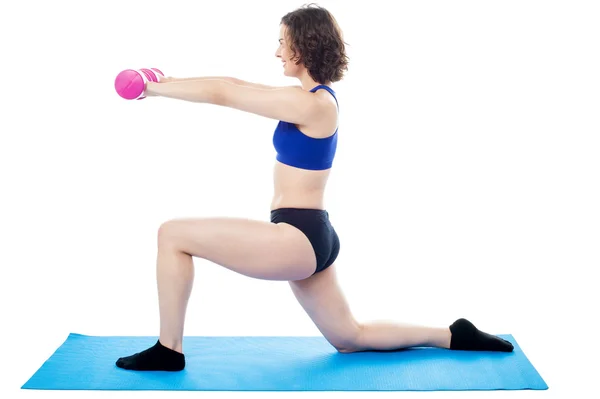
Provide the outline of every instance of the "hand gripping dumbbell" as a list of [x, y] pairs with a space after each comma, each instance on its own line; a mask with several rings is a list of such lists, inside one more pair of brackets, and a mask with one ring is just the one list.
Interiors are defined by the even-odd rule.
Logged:
[[137, 69], [138, 70], [130, 69], [124, 70], [118, 74], [115, 80], [115, 88], [118, 94], [123, 98], [129, 100], [140, 100], [145, 98], [146, 83], [150, 81], [153, 82], [158, 82], [165, 76], [159, 69], [155, 68], [145, 69], [147, 68]]

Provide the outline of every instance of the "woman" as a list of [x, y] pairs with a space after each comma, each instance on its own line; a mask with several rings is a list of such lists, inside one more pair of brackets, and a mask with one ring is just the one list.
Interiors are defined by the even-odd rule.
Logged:
[[271, 202], [271, 222], [234, 218], [175, 219], [162, 224], [158, 233], [157, 275], [160, 319], [160, 337], [154, 346], [141, 352], [117, 360], [117, 366], [125, 369], [178, 371], [185, 367], [183, 348], [184, 319], [194, 277], [193, 255], [253, 278], [288, 281], [294, 295], [329, 343], [341, 353], [374, 350], [391, 350], [414, 346], [427, 346], [451, 349], [513, 351], [512, 343], [480, 331], [467, 320], [459, 319], [448, 328], [437, 328], [386, 323], [359, 323], [353, 316], [336, 279], [336, 259], [341, 244], [324, 207], [324, 192], [336, 150], [338, 127], [338, 110], [336, 96], [330, 85], [342, 79], [348, 63], [341, 31], [334, 17], [326, 9], [313, 5], [307, 5], [287, 14], [281, 19], [279, 44], [276, 55], [282, 62], [285, 75], [299, 79], [300, 86], [272, 87], [225, 77], [178, 79], [168, 78], [159, 83], [148, 82], [146, 96], [159, 96], [194, 102], [215, 104], [252, 113], [279, 121], [272, 140], [278, 155], [274, 171], [274, 196]]

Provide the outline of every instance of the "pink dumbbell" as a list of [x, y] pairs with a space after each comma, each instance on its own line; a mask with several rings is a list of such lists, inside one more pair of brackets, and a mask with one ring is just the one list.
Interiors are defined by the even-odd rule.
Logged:
[[147, 69], [143, 68], [138, 70], [128, 69], [123, 71], [118, 74], [115, 80], [115, 88], [118, 94], [123, 98], [129, 100], [135, 99], [140, 100], [145, 98], [146, 83], [149, 81], [155, 82], [159, 82], [161, 77], [165, 76], [159, 69], [155, 68]]

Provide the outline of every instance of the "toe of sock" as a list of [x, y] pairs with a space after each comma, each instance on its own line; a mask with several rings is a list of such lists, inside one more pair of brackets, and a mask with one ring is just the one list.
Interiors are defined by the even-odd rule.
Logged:
[[514, 348], [512, 343], [506, 340], [496, 336], [490, 336], [490, 340], [486, 347], [489, 347], [488, 351], [489, 350], [504, 352], [511, 352], [515, 349]]
[[115, 363], [117, 367], [126, 369], [127, 367], [127, 363], [125, 359], [123, 358], [119, 358]]
[[507, 352], [512, 352], [514, 351], [514, 347], [513, 344], [508, 341], [505, 340], [504, 351]]

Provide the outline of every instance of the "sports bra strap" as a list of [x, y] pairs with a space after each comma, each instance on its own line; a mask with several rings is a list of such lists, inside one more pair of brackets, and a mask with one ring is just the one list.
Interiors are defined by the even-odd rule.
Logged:
[[319, 89], [322, 88], [328, 91], [334, 98], [339, 109], [339, 104], [336, 97], [335, 91], [330, 87], [326, 85], [321, 84], [310, 90], [310, 91], [314, 93], [315, 92]]

